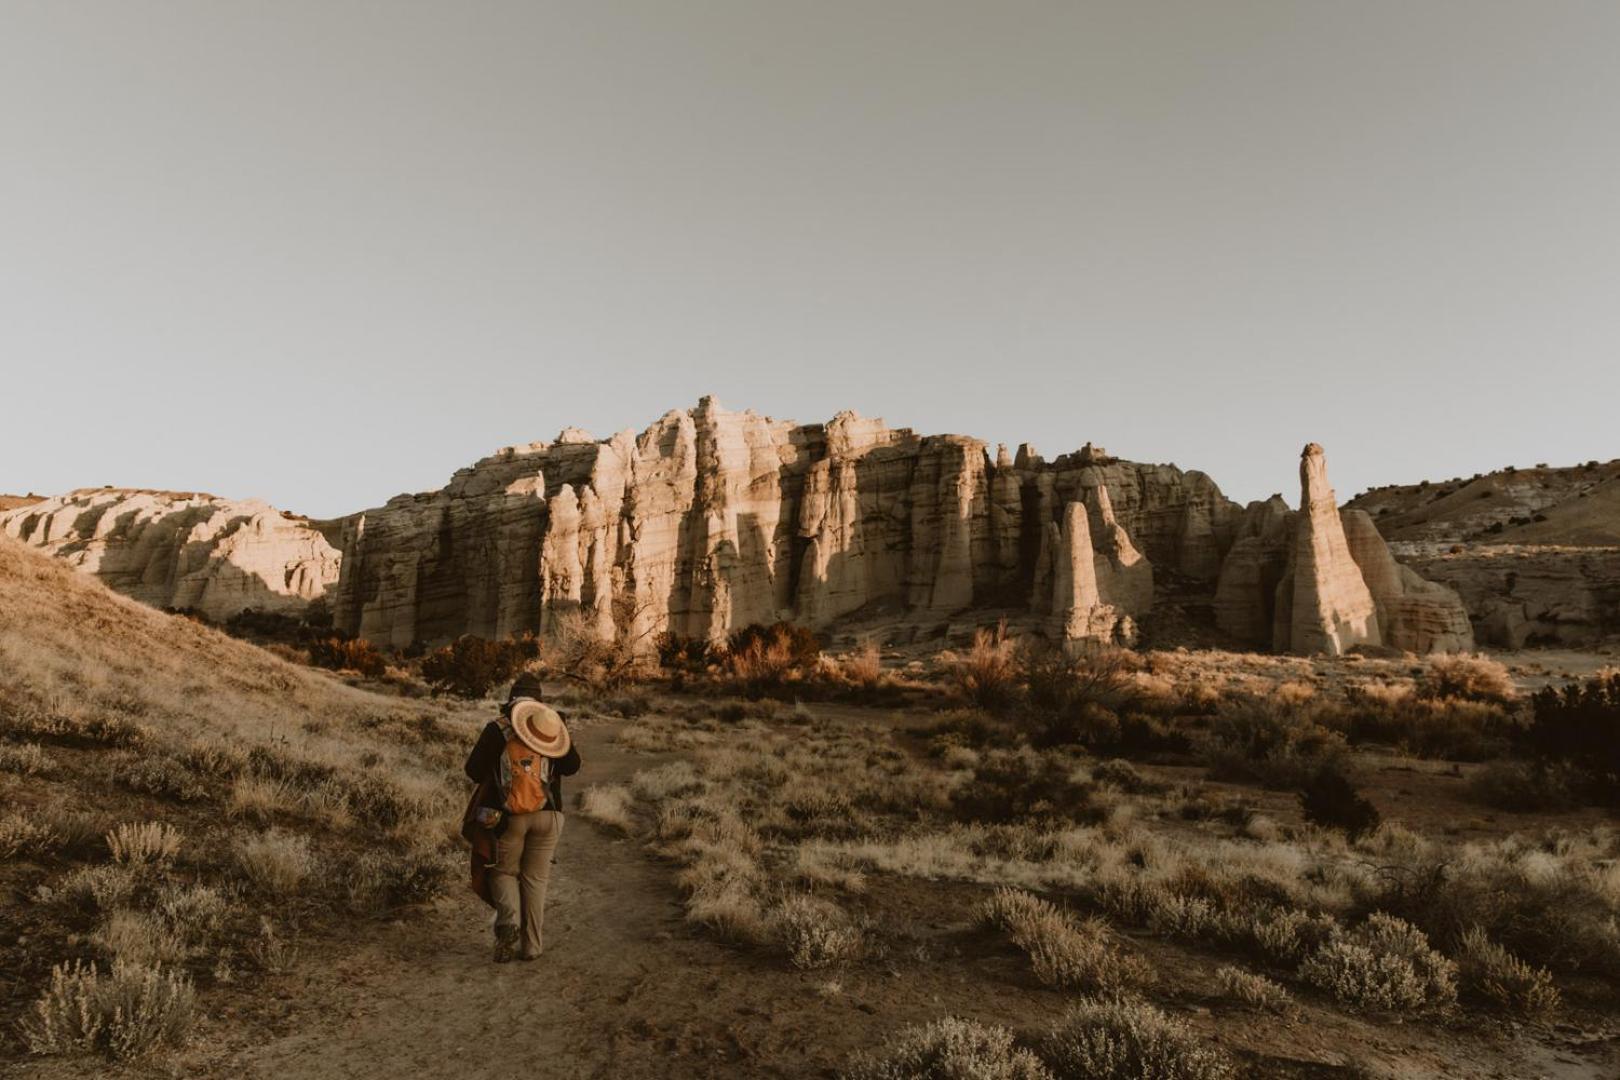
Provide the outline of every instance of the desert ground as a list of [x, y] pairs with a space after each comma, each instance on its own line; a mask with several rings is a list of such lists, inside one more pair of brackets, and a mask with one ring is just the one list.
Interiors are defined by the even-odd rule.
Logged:
[[1099, 651], [1066, 660], [984, 629], [965, 647], [829, 652], [791, 628], [762, 629], [722, 650], [669, 641], [659, 664], [632, 662], [596, 644], [514, 651], [503, 663], [544, 671], [586, 761], [572, 785], [540, 964], [492, 965], [486, 908], [464, 886], [460, 759], [499, 698], [428, 693], [465, 672], [433, 656], [375, 666], [365, 647], [313, 668], [319, 649], [248, 641], [134, 603], [42, 556], [3, 544], [1, 731], [4, 1063], [16, 1076], [520, 1077], [507, 1043], [513, 1023], [546, 1034], [545, 1076], [1180, 1076], [1609, 1077], [1620, 1067], [1620, 866], [1609, 774], [1533, 741], [1559, 713], [1535, 691], [1609, 675], [1613, 647], [1432, 658], [1354, 654], [1328, 661], [1215, 651]]

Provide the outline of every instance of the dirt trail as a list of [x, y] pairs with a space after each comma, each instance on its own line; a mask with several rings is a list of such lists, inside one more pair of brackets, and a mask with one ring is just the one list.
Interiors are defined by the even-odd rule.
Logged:
[[[464, 890], [407, 923], [398, 923], [329, 972], [314, 972], [293, 1017], [297, 1031], [261, 1045], [224, 1054], [207, 1064], [209, 1071], [254, 1078], [437, 1078], [578, 1077], [703, 1076], [726, 1071], [735, 1048], [718, 1038], [725, 1025], [703, 1002], [711, 982], [749, 977], [745, 958], [691, 936], [683, 926], [681, 901], [667, 871], [627, 840], [575, 813], [568, 814], [549, 897], [545, 957], [535, 964], [491, 964], [488, 908]], [[650, 763], [612, 750], [609, 727], [593, 727], [578, 733], [585, 767], [571, 782], [570, 796], [589, 784], [619, 781]], [[544, 1048], [537, 1067], [534, 1047]], [[686, 982], [687, 994], [671, 985]]]

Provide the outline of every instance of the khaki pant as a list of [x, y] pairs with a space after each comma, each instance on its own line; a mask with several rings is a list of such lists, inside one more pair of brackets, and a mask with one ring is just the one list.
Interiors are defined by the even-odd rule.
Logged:
[[522, 927], [522, 955], [533, 958], [541, 953], [544, 908], [552, 861], [562, 830], [563, 814], [552, 809], [510, 816], [505, 829], [497, 840], [495, 861], [490, 878], [490, 890], [495, 904], [497, 929]]

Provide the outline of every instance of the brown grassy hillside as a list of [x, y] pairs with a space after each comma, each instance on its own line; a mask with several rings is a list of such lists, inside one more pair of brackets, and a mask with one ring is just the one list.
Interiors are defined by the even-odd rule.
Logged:
[[1469, 542], [1590, 546], [1620, 545], [1620, 464], [1619, 460], [1560, 468], [1544, 467], [1506, 469], [1476, 476], [1414, 485], [1392, 485], [1360, 494], [1346, 505], [1370, 513], [1386, 539], [1397, 541]]
[[[437, 893], [452, 880], [447, 831], [462, 788], [458, 766], [474, 722], [440, 705], [376, 696], [194, 623], [121, 598], [65, 566], [0, 537], [0, 904], [0, 1060], [33, 1052], [91, 1051], [131, 1058], [241, 1009], [265, 1009], [261, 982], [351, 924]], [[129, 1019], [132, 1001], [146, 1009], [139, 1023]], [[51, 993], [53, 965], [97, 965], [58, 971]], [[83, 1015], [109, 1020], [94, 1031]]]
[[0, 512], [17, 508], [41, 501], [40, 497], [32, 495], [14, 495], [0, 494]]

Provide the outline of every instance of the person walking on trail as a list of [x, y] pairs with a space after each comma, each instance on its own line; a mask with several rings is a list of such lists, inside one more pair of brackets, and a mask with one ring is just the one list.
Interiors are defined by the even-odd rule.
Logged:
[[539, 678], [525, 673], [515, 681], [500, 716], [485, 727], [465, 764], [466, 775], [478, 785], [470, 812], [477, 826], [494, 836], [493, 858], [488, 864], [488, 899], [496, 911], [494, 961], [537, 960], [541, 953], [545, 898], [553, 859], [563, 826], [561, 777], [576, 774], [581, 759], [562, 717], [544, 701]]

